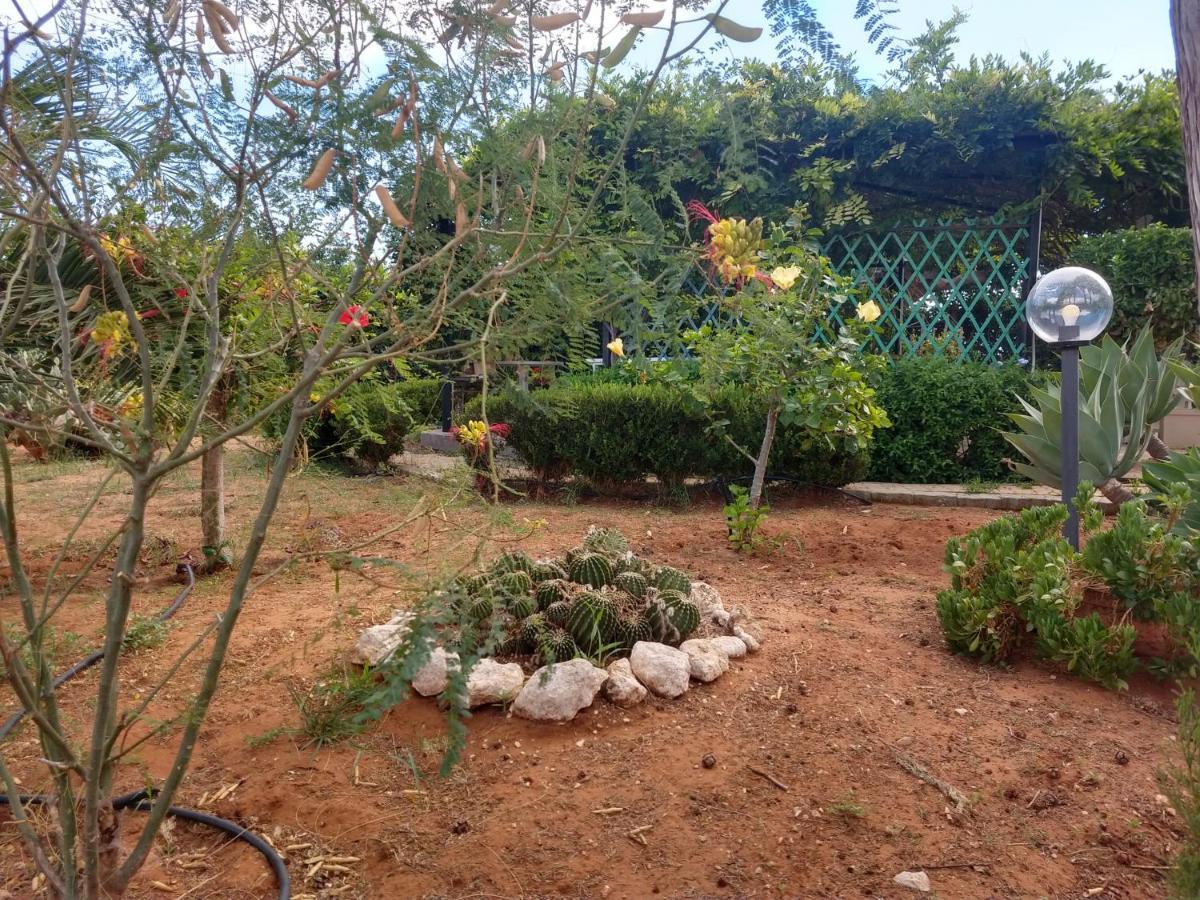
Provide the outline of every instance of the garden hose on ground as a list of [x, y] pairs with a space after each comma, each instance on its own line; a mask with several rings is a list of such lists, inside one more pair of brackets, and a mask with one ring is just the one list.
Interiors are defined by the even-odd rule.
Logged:
[[[229, 820], [195, 810], [177, 806], [169, 806], [167, 813], [175, 818], [198, 823], [217, 829], [248, 844], [265, 857], [277, 880], [279, 887], [278, 900], [291, 900], [290, 877], [284, 862], [277, 852], [265, 839]], [[113, 798], [112, 805], [114, 809], [131, 809], [148, 812], [152, 805], [153, 790], [139, 790]], [[181, 564], [179, 570], [187, 579], [187, 583], [170, 605], [157, 616], [157, 621], [165, 622], [177, 612], [189, 595], [195, 584], [194, 568], [187, 564]], [[54, 678], [53, 685], [58, 688], [102, 659], [104, 651], [95, 651]], [[4, 740], [26, 715], [24, 709], [12, 713], [0, 726], [0, 741]], [[22, 804], [46, 804], [54, 801], [50, 795], [20, 795]], [[7, 805], [10, 801], [6, 794], [0, 793], [0, 804]]]

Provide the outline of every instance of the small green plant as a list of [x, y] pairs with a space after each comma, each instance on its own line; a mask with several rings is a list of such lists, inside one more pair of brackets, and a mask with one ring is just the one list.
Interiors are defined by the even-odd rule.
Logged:
[[865, 808], [858, 800], [855, 794], [852, 790], [842, 798], [830, 804], [827, 810], [833, 814], [848, 819], [859, 819], [865, 816]]
[[1200, 710], [1193, 689], [1182, 691], [1177, 703], [1179, 745], [1182, 762], [1159, 777], [1164, 791], [1188, 831], [1169, 877], [1173, 897], [1183, 900], [1200, 896]]
[[973, 478], [963, 483], [963, 487], [966, 493], [971, 494], [979, 494], [995, 492], [1000, 487], [1000, 482], [994, 480], [990, 480], [978, 478]]
[[769, 506], [765, 502], [756, 508], [751, 503], [748, 489], [738, 485], [730, 485], [730, 492], [733, 499], [722, 508], [728, 531], [728, 539], [733, 549], [739, 552], [748, 552], [754, 550], [762, 540], [759, 532], [769, 513]]
[[123, 650], [128, 653], [135, 653], [139, 651], [155, 649], [162, 646], [165, 642], [169, 633], [170, 627], [167, 622], [163, 621], [156, 617], [149, 617], [135, 614], [131, 618], [123, 643]]
[[376, 689], [374, 673], [368, 668], [351, 667], [330, 672], [306, 692], [289, 683], [288, 690], [300, 716], [300, 731], [306, 738], [305, 746], [322, 747], [359, 733], [366, 724], [362, 715], [366, 702]]

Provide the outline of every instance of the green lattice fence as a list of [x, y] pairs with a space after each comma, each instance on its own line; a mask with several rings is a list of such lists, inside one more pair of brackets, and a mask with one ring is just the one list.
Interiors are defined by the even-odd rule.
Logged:
[[[860, 289], [882, 308], [878, 331], [871, 339], [878, 349], [895, 356], [907, 356], [927, 348], [930, 352], [995, 361], [1021, 359], [1028, 343], [1023, 300], [1029, 286], [1031, 221], [1015, 222], [992, 219], [919, 221], [900, 229], [833, 234], [821, 248], [839, 273], [853, 277]], [[836, 325], [855, 313], [852, 306], [830, 311], [830, 322]]]
[[[1028, 337], [1024, 315], [1024, 298], [1030, 285], [1030, 232], [1037, 218], [1021, 222], [997, 220], [921, 221], [890, 230], [842, 232], [830, 236], [820, 248], [838, 272], [855, 279], [862, 299], [873, 299], [883, 311], [870, 345], [896, 358], [923, 352], [996, 361], [1020, 359], [1026, 352]], [[646, 356], [669, 357], [688, 353], [678, 336], [706, 324], [718, 324], [729, 317], [714, 298], [719, 291], [698, 269], [661, 308], [633, 310], [618, 326]], [[835, 328], [857, 312], [850, 302], [845, 307], [829, 310], [828, 322]]]

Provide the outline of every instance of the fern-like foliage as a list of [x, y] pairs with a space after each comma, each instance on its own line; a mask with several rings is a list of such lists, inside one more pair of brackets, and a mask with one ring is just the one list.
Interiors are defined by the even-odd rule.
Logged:
[[[824, 26], [812, 4], [806, 0], [764, 0], [763, 11], [777, 44], [779, 58], [788, 66], [798, 65], [815, 58], [824, 64], [845, 73], [853, 72], [852, 58], [844, 52], [832, 33]], [[899, 8], [898, 0], [857, 0], [854, 17], [861, 22], [869, 43], [877, 53], [891, 63], [899, 62], [908, 54], [907, 44], [896, 36], [896, 27], [891, 20]]]

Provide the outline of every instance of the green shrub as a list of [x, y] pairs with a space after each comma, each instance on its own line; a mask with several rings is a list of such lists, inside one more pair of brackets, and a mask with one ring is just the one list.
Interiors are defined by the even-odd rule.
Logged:
[[1015, 395], [1028, 396], [1028, 390], [1047, 377], [1032, 374], [1014, 365], [995, 366], [975, 361], [956, 361], [938, 357], [900, 359], [880, 376], [877, 396], [893, 425], [877, 433], [871, 449], [869, 475], [872, 480], [908, 483], [961, 483], [973, 480], [1003, 480], [1013, 477], [1003, 460], [1013, 452], [999, 432], [1008, 426], [1007, 414], [1015, 409]]
[[1147, 324], [1153, 327], [1156, 337], [1165, 344], [1179, 337], [1193, 338], [1197, 323], [1195, 298], [1192, 236], [1189, 228], [1171, 228], [1159, 223], [1142, 228], [1133, 228], [1105, 233], [1082, 239], [1071, 250], [1069, 263], [1094, 269], [1106, 279], [1114, 293], [1114, 312], [1109, 331], [1116, 340], [1122, 341]]
[[[414, 420], [403, 398], [400, 383], [385, 382], [369, 374], [326, 403], [305, 423], [305, 437], [310, 458], [352, 462], [363, 468], [374, 469], [402, 450], [404, 440], [414, 427]], [[314, 387], [313, 396], [320, 397], [334, 385], [323, 380]], [[269, 421], [265, 431], [269, 437], [276, 437]]]
[[1193, 689], [1189, 688], [1182, 691], [1177, 703], [1178, 723], [1178, 743], [1181, 760], [1160, 777], [1165, 792], [1186, 828], [1187, 834], [1170, 875], [1171, 896], [1180, 900], [1190, 900], [1200, 895], [1200, 709]]
[[396, 383], [395, 393], [408, 409], [417, 425], [427, 425], [441, 422], [441, 381], [436, 378], [411, 378]]
[[[636, 482], [652, 474], [669, 490], [691, 476], [747, 476], [754, 464], [725, 439], [709, 430], [715, 418], [726, 420], [725, 434], [753, 453], [761, 440], [762, 404], [732, 388], [714, 404], [711, 418], [685, 385], [669, 381], [643, 383], [606, 377], [594, 379], [579, 376], [560, 380], [553, 388], [525, 393], [512, 389], [488, 395], [488, 420], [510, 424], [512, 430], [508, 442], [540, 479], [554, 479], [569, 475], [585, 478], [597, 485]], [[780, 426], [772, 453], [770, 473], [784, 474], [819, 485], [838, 486], [862, 477], [866, 470], [867, 453], [849, 450], [836, 438], [829, 442], [801, 427]], [[467, 404], [462, 418], [480, 418], [481, 406], [478, 397]]]

